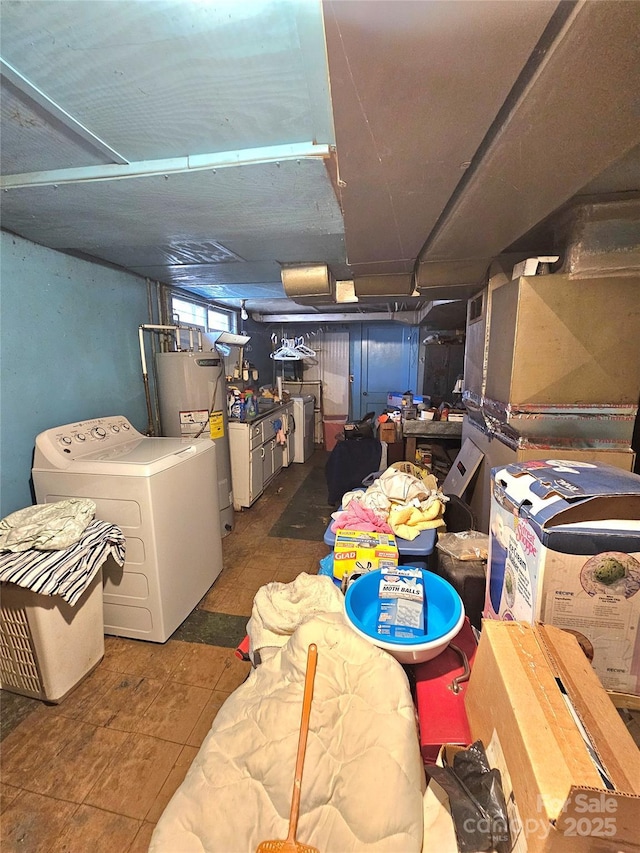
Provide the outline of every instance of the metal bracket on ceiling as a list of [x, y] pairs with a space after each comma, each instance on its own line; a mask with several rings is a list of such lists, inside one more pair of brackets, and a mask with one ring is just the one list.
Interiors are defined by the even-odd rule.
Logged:
[[110, 164], [3, 176], [0, 180], [0, 189], [11, 189], [36, 186], [57, 185], [142, 177], [187, 173], [196, 171], [213, 170], [237, 166], [280, 163], [305, 159], [324, 159], [329, 156], [329, 146], [310, 142], [271, 146], [166, 159], [142, 161], [120, 164]]

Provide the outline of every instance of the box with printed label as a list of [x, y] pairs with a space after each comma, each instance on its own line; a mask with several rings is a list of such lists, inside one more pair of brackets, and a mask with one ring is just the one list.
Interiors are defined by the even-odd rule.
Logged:
[[379, 585], [377, 634], [382, 637], [401, 638], [412, 638], [423, 637], [426, 632], [424, 602], [425, 596], [422, 569], [410, 567], [404, 568], [399, 567], [392, 571], [386, 572], [381, 576]]
[[334, 548], [334, 577], [340, 579], [347, 573], [360, 569], [383, 569], [398, 566], [398, 551], [395, 538], [392, 534], [377, 532], [369, 532], [344, 529], [337, 529]]
[[524, 462], [493, 469], [489, 552], [484, 617], [503, 620], [542, 621], [573, 631], [607, 690], [640, 695], [640, 477], [608, 465], [556, 459]]
[[500, 770], [509, 819], [512, 850], [533, 853], [614, 853], [618, 851], [640, 851], [637, 819], [640, 800], [640, 752], [573, 635], [549, 625], [485, 620], [464, 700], [472, 739], [483, 742], [490, 765]]

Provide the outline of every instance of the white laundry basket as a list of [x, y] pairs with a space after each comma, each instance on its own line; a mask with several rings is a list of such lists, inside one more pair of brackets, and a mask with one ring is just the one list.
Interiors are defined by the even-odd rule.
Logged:
[[0, 687], [9, 691], [55, 703], [60, 702], [100, 661], [104, 654], [104, 636], [102, 574], [101, 568], [76, 604], [72, 606], [59, 596], [42, 595], [12, 583], [0, 583]]

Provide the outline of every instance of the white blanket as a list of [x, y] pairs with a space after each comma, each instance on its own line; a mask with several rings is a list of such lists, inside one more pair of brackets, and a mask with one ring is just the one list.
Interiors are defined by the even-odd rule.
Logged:
[[264, 659], [266, 655], [285, 644], [300, 624], [317, 614], [333, 612], [342, 613], [344, 608], [344, 596], [329, 577], [300, 573], [293, 582], [287, 584], [276, 582], [269, 583], [261, 587], [255, 595], [251, 617], [246, 628], [250, 639], [250, 655], [254, 662]]
[[169, 803], [154, 832], [150, 848], [151, 853], [252, 853], [263, 839], [286, 839], [293, 782], [308, 644], [317, 643], [318, 661], [302, 790], [298, 840], [316, 847], [323, 853], [348, 853], [354, 851], [417, 853], [422, 849], [424, 776], [417, 734], [415, 712], [404, 670], [393, 658], [356, 635], [338, 612], [315, 616], [297, 628], [287, 643], [267, 658], [225, 702], [180, 788]]

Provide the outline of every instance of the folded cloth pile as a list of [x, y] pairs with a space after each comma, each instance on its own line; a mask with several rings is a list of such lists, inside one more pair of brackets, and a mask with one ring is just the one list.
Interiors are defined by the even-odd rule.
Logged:
[[89, 499], [74, 498], [57, 502], [27, 507], [10, 514], [0, 521], [0, 550], [17, 553], [29, 550], [49, 551], [66, 549], [78, 541], [94, 517], [96, 509], [95, 503]]
[[[393, 532], [396, 537], [408, 540], [414, 540], [423, 530], [446, 526], [443, 517], [447, 497], [439, 490], [436, 478], [432, 474], [422, 479], [390, 467], [364, 491], [349, 492], [343, 498], [343, 509], [332, 514], [333, 522], [330, 529], [335, 533], [338, 528], [360, 530], [379, 530], [383, 532]], [[380, 524], [389, 525], [383, 528]]]
[[373, 509], [368, 508], [364, 503], [356, 499], [350, 501], [346, 509], [336, 514], [337, 517], [331, 525], [331, 529], [334, 533], [339, 529], [355, 530], [373, 532], [392, 533], [392, 529], [383, 516]]
[[76, 604], [104, 562], [111, 556], [119, 566], [124, 564], [126, 544], [125, 536], [120, 528], [105, 521], [93, 520], [86, 527], [78, 539], [69, 547], [62, 549], [43, 550], [31, 549], [18, 552], [6, 551], [0, 554], [0, 583], [13, 583], [42, 595], [59, 595], [72, 606]]

